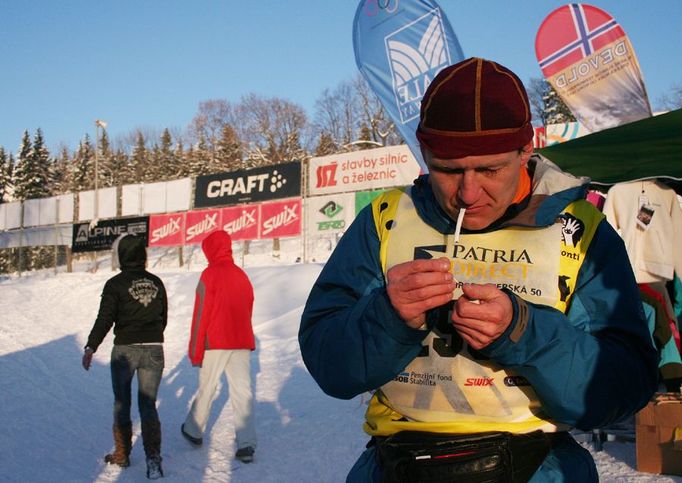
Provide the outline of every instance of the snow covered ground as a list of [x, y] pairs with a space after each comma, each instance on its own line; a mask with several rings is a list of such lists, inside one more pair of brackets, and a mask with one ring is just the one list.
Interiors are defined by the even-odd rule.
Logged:
[[[223, 385], [214, 405], [203, 447], [195, 450], [181, 437], [179, 429], [197, 386], [197, 373], [185, 356], [196, 281], [205, 262], [196, 252], [188, 264], [179, 269], [174, 256], [150, 256], [150, 270], [160, 276], [166, 285], [170, 302], [165, 348], [166, 366], [158, 400], [163, 433], [162, 451], [165, 481], [189, 482], [204, 481], [303, 483], [341, 482], [368, 440], [361, 429], [367, 394], [346, 402], [326, 396], [307, 373], [298, 350], [297, 333], [300, 317], [308, 292], [323, 265], [292, 263], [298, 255], [284, 251], [278, 260], [269, 255], [246, 257], [246, 270], [255, 287], [254, 329], [258, 340], [251, 367], [256, 381], [256, 412], [259, 443], [253, 465], [234, 462], [233, 424], [227, 387]], [[85, 261], [74, 264], [74, 273], [47, 271], [0, 278], [0, 469], [0, 482], [144, 482], [145, 467], [137, 410], [133, 407], [135, 437], [130, 468], [122, 469], [104, 464], [102, 458], [111, 448], [112, 397], [108, 362], [113, 337], [111, 333], [97, 352], [89, 373], [80, 368], [81, 352], [97, 311], [101, 289], [112, 273], [107, 260], [101, 261], [96, 274], [88, 271], [91, 265]], [[604, 450], [595, 454], [602, 482], [682, 482], [682, 478], [646, 474], [635, 472], [635, 446], [632, 442], [606, 441]]]

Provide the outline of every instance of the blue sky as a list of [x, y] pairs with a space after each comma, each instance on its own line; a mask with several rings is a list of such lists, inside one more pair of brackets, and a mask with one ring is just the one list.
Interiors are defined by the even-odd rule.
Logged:
[[[185, 128], [196, 113], [199, 101], [222, 98], [236, 103], [246, 93], [285, 98], [302, 106], [312, 117], [314, 104], [325, 88], [332, 88], [356, 75], [351, 32], [357, 0], [115, 0], [0, 0], [0, 146], [16, 153], [25, 128], [32, 134], [41, 127], [49, 148], [55, 150], [62, 143], [73, 150], [87, 131], [94, 138], [95, 119], [106, 120], [112, 140], [137, 128]], [[495, 60], [514, 70], [525, 83], [541, 74], [534, 53], [534, 37], [542, 21], [552, 10], [569, 2], [550, 0], [439, 0], [439, 5], [444, 9], [466, 56], [479, 56]], [[595, 0], [587, 2], [610, 13], [623, 27], [634, 45], [652, 105], [675, 84], [682, 84], [682, 56], [679, 51], [682, 0]]]

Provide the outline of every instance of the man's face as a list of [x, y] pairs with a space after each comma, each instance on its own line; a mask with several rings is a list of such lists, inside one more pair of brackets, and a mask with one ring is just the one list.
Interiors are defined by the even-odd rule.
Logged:
[[424, 150], [424, 155], [430, 174], [430, 183], [438, 203], [453, 220], [457, 219], [458, 212], [462, 208], [466, 209], [462, 225], [465, 229], [474, 230], [484, 229], [503, 215], [516, 195], [521, 168], [525, 166], [532, 150], [528, 149], [521, 153], [517, 150], [498, 154], [471, 156], [455, 159], [441, 159], [433, 157], [428, 150]]

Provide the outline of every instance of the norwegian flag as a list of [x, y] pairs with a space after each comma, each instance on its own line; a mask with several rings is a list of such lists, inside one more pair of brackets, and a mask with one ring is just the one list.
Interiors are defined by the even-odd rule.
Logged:
[[543, 74], [547, 78], [571, 66], [605, 46], [625, 36], [625, 32], [611, 15], [604, 11], [591, 5], [574, 3], [563, 6], [555, 10], [547, 16], [541, 25], [536, 36], [535, 44], [536, 56]]

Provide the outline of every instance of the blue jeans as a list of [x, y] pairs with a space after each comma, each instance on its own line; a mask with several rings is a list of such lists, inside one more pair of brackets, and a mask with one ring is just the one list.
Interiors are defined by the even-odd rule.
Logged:
[[158, 422], [158, 415], [156, 407], [156, 399], [164, 367], [164, 357], [163, 346], [159, 345], [114, 345], [111, 355], [111, 369], [112, 385], [115, 399], [113, 413], [115, 426], [127, 426], [131, 424], [131, 388], [133, 376], [137, 370], [138, 386], [138, 405], [141, 421]]

